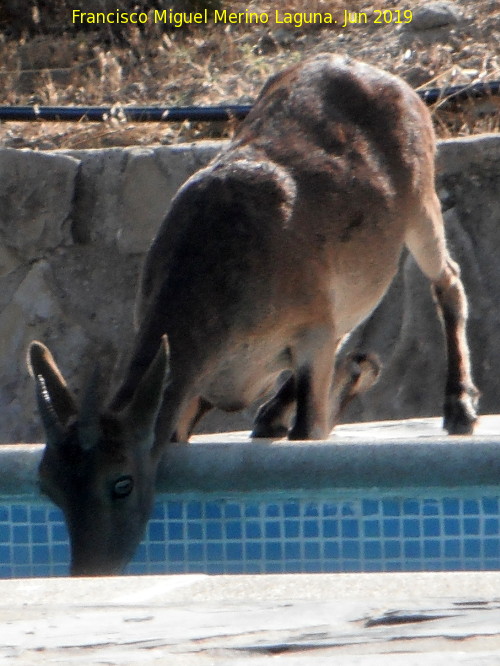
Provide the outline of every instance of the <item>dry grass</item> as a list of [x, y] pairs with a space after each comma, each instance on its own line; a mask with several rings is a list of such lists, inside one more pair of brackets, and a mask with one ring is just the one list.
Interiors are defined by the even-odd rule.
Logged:
[[[459, 25], [420, 35], [397, 26], [353, 25], [343, 29], [333, 26], [304, 25], [299, 29], [277, 25], [203, 25], [194, 29], [163, 32], [151, 23], [142, 31], [130, 27], [120, 36], [113, 35], [106, 29], [90, 33], [68, 26], [57, 39], [47, 35], [23, 36], [17, 40], [0, 39], [0, 81], [4, 92], [2, 104], [81, 105], [176, 105], [235, 103], [251, 103], [262, 84], [270, 74], [308, 53], [324, 50], [353, 55], [401, 75], [415, 87], [438, 87], [500, 79], [500, 34], [499, 21], [500, 3], [490, 0], [454, 0], [463, 17]], [[231, 135], [232, 123], [134, 124], [114, 119], [106, 123], [3, 123], [0, 127], [0, 145], [41, 148], [71, 147], [76, 148], [137, 144], [166, 143]], [[441, 101], [432, 109], [437, 130], [441, 137], [500, 130], [498, 97], [478, 103], [470, 102], [451, 112]], [[292, 11], [342, 11], [346, 4], [340, 0], [309, 0], [306, 10], [298, 0], [254, 0], [247, 5], [241, 0], [233, 0], [230, 11]], [[373, 2], [368, 6], [352, 2], [349, 11], [365, 10], [370, 16], [377, 7], [398, 7], [398, 2]]]

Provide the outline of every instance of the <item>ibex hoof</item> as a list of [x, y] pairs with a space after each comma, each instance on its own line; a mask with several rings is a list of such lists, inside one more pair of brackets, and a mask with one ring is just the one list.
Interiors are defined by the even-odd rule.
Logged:
[[280, 423], [275, 423], [275, 424], [264, 421], [259, 422], [255, 420], [253, 429], [251, 433], [251, 438], [256, 438], [277, 439], [285, 437], [288, 431], [287, 427]]
[[478, 418], [476, 409], [478, 400], [478, 395], [476, 390], [462, 394], [461, 396], [456, 395], [447, 397], [444, 409], [444, 421], [443, 428], [451, 435], [472, 435]]

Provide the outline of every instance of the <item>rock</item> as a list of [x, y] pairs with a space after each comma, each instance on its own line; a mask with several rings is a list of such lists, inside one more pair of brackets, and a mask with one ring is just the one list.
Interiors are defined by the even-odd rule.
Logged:
[[75, 199], [74, 222], [74, 234], [76, 242], [89, 243], [116, 244], [121, 254], [142, 253], [147, 250], [168, 209], [169, 203], [180, 186], [193, 172], [206, 164], [220, 148], [221, 143], [207, 142], [198, 146], [187, 145], [167, 147], [66, 151], [66, 155], [75, 157], [82, 162]]
[[0, 150], [0, 172], [2, 176], [0, 183], [0, 237], [4, 250], [5, 270], [11, 270], [16, 263], [15, 255], [11, 251], [16, 251], [26, 260], [32, 260], [40, 257], [50, 250], [54, 250], [59, 244], [72, 244], [71, 227], [71, 219], [75, 182], [79, 165], [78, 160], [61, 154], [24, 151], [6, 148]]
[[411, 22], [407, 25], [414, 30], [425, 30], [434, 29], [457, 23], [461, 19], [461, 14], [454, 4], [445, 0], [438, 0], [438, 1], [426, 3], [417, 7], [413, 10], [413, 17]]

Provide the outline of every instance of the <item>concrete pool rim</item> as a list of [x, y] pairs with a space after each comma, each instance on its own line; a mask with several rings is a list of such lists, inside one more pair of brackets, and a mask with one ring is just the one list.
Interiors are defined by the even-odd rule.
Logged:
[[[476, 435], [469, 437], [449, 437], [442, 431], [440, 418], [416, 419], [338, 426], [327, 442], [290, 442], [286, 440], [250, 440], [247, 433], [223, 433], [196, 436], [190, 444], [172, 444], [166, 452], [159, 471], [157, 489], [159, 493], [253, 493], [279, 491], [320, 491], [324, 489], [377, 489], [389, 491], [400, 488], [459, 488], [479, 486], [500, 487], [500, 415], [482, 416]], [[0, 499], [14, 498], [29, 500], [40, 497], [37, 472], [44, 444], [0, 444]]]

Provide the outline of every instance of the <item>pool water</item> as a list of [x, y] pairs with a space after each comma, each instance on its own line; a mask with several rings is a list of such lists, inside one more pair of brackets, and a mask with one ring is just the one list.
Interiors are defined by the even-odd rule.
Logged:
[[[413, 497], [407, 488], [386, 496], [364, 490], [360, 498], [352, 489], [343, 495], [338, 491], [315, 493], [308, 492], [236, 495], [198, 497], [181, 495], [160, 497], [148, 526], [147, 533], [127, 571], [132, 574], [189, 573], [201, 572], [211, 574], [234, 573], [363, 572], [401, 571], [483, 570], [500, 570], [500, 488], [482, 488], [455, 491], [419, 489]], [[60, 576], [68, 574], [69, 554], [68, 537], [61, 512], [48, 503], [0, 503], [0, 577]]]

